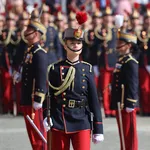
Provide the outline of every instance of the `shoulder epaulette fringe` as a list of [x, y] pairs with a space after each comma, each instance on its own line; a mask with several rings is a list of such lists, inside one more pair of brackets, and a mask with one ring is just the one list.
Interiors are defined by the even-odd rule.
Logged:
[[90, 63], [83, 61], [80, 62], [88, 65], [89, 65], [90, 69], [90, 72], [92, 72], [92, 65]]
[[130, 61], [131, 60], [135, 61], [138, 65], [139, 62], [134, 58], [132, 57], [134, 56], [129, 55], [129, 58], [124, 62], [126, 63]]
[[33, 52], [35, 53], [40, 50], [44, 51], [46, 53], [48, 52], [44, 49], [39, 45], [38, 44], [38, 48]]

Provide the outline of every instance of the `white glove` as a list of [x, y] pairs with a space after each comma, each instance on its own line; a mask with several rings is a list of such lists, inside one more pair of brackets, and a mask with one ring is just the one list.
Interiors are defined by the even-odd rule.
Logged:
[[51, 126], [53, 126], [52, 119], [50, 117], [50, 125], [49, 127], [47, 120], [47, 116], [43, 121], [43, 125], [45, 130], [48, 131], [50, 130]]
[[100, 142], [104, 141], [104, 135], [102, 134], [93, 134], [92, 141], [95, 145], [96, 144]]
[[20, 82], [21, 80], [21, 74], [19, 72], [15, 72], [14, 74], [13, 72], [13, 82], [14, 84]]
[[148, 72], [149, 74], [150, 72], [150, 65], [148, 65], [147, 64], [146, 69]]
[[11, 66], [8, 71], [10, 75], [11, 77], [13, 73]]
[[97, 78], [100, 74], [99, 69], [97, 65], [95, 65], [93, 66], [94, 74]]
[[33, 107], [36, 111], [37, 110], [41, 108], [42, 108], [42, 104], [34, 101], [33, 103]]
[[116, 28], [120, 28], [123, 24], [124, 16], [120, 15], [116, 15], [115, 18], [115, 24]]
[[135, 110], [133, 109], [135, 108], [132, 108], [126, 107], [126, 112], [129, 113]]

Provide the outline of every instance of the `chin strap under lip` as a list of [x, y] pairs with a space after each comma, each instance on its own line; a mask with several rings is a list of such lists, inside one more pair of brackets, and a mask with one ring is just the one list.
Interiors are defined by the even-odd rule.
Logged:
[[74, 52], [78, 52], [82, 50], [82, 48], [78, 50], [74, 50], [70, 48], [67, 46], [68, 49]]

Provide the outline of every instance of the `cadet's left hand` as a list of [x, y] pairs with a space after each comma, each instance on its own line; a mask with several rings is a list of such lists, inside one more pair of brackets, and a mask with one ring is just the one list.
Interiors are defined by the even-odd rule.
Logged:
[[34, 101], [33, 103], [33, 107], [36, 111], [37, 110], [41, 108], [42, 108], [42, 104]]
[[14, 84], [20, 82], [21, 80], [21, 74], [20, 73], [15, 71], [13, 74], [13, 82]]
[[126, 107], [126, 112], [129, 113], [135, 110], [133, 109], [135, 108], [132, 108]]
[[92, 141], [95, 145], [96, 144], [100, 142], [104, 141], [104, 135], [102, 134], [93, 134]]

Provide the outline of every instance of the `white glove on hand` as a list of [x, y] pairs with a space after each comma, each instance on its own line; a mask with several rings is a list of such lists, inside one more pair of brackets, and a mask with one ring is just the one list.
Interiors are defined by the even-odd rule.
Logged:
[[96, 144], [100, 142], [104, 141], [104, 135], [102, 134], [93, 134], [92, 141], [95, 145]]
[[98, 66], [95, 65], [93, 66], [94, 74], [97, 78], [100, 74], [98, 67]]
[[12, 76], [13, 72], [12, 68], [10, 67], [8, 71], [10, 76]]
[[133, 109], [135, 108], [132, 108], [126, 107], [126, 112], [129, 113], [135, 110]]
[[42, 104], [34, 101], [33, 103], [33, 107], [36, 111], [37, 110], [41, 108], [42, 108]]
[[46, 132], [50, 130], [51, 126], [53, 126], [52, 119], [50, 117], [50, 126], [49, 126], [47, 121], [47, 117], [46, 117], [43, 122], [44, 130], [45, 128]]
[[19, 72], [15, 72], [13, 76], [13, 82], [14, 84], [20, 82], [21, 80], [21, 74]]

